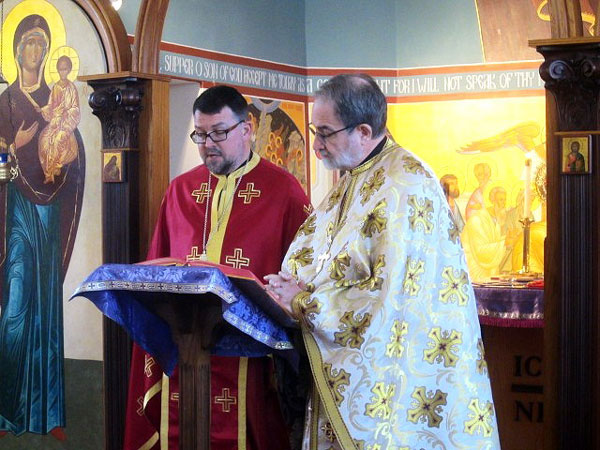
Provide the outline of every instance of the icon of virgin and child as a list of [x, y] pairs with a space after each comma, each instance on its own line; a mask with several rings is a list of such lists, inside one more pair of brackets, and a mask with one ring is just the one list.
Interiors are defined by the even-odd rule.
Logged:
[[[27, 432], [43, 434], [50, 433], [60, 439], [65, 425], [63, 317], [63, 282], [73, 248], [81, 211], [85, 171], [85, 159], [83, 142], [77, 126], [81, 120], [76, 86], [68, 78], [73, 69], [73, 54], [62, 56], [52, 46], [52, 28], [43, 16], [36, 14], [27, 15], [16, 25], [12, 46], [17, 78], [0, 95], [0, 152], [10, 153], [12, 180], [0, 188], [0, 296], [0, 437], [8, 432], [18, 435]], [[44, 76], [47, 63], [58, 71], [58, 80], [50, 89]]]

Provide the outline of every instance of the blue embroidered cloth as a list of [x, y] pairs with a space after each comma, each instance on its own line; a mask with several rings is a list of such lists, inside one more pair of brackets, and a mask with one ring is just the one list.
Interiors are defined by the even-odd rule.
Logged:
[[479, 319], [481, 324], [486, 325], [505, 327], [521, 327], [534, 328], [543, 327], [544, 323], [544, 293], [543, 289], [531, 289], [523, 288], [519, 289], [506, 287], [496, 287], [492, 286], [486, 287], [474, 287], [478, 308]]
[[215, 354], [229, 356], [263, 356], [274, 352], [289, 360], [293, 366], [297, 365], [298, 356], [292, 344], [289, 331], [279, 324], [256, 305], [217, 268], [212, 267], [163, 266], [116, 264], [106, 264], [95, 269], [70, 297], [83, 296], [93, 302], [103, 314], [122, 326], [136, 343], [156, 358], [167, 375], [172, 373], [178, 358], [178, 352], [167, 323], [148, 309], [143, 303], [158, 301], [165, 293], [177, 297], [184, 295], [198, 295], [198, 301], [202, 301], [201, 295], [209, 293], [216, 295], [222, 300], [223, 319], [235, 328], [225, 332], [211, 351]]

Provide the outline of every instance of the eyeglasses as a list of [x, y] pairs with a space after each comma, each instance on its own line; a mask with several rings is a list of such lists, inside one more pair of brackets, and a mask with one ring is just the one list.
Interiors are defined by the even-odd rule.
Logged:
[[201, 133], [194, 131], [190, 134], [190, 139], [196, 144], [205, 144], [208, 137], [215, 143], [223, 141], [227, 139], [229, 133], [238, 126], [246, 120], [241, 120], [229, 128], [222, 130], [214, 130], [208, 133]]
[[320, 139], [322, 142], [326, 142], [326, 139], [338, 133], [355, 127], [357, 125], [351, 125], [338, 130], [336, 130], [326, 134], [317, 131], [313, 124], [309, 124], [308, 126], [309, 130], [315, 137]]

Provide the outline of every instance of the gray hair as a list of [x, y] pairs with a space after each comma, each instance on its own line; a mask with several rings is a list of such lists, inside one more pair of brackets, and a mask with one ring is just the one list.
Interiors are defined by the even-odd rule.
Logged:
[[338, 117], [345, 126], [354, 126], [364, 123], [370, 125], [373, 131], [373, 137], [378, 137], [384, 134], [387, 120], [387, 104], [385, 96], [373, 78], [366, 74], [338, 74], [326, 82], [315, 92], [315, 97], [320, 97], [332, 101], [335, 106], [335, 111]]

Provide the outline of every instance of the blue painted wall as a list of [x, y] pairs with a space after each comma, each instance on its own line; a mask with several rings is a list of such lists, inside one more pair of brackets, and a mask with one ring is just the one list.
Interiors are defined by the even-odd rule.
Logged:
[[[293, 65], [315, 67], [405, 68], [482, 63], [483, 59], [475, 0], [263, 0], [256, 2], [237, 0], [171, 0], [165, 22], [162, 39], [173, 43]], [[119, 12], [128, 32], [133, 35], [141, 0], [125, 0]]]
[[135, 34], [135, 29], [140, 6], [142, 0], [124, 0], [122, 5], [118, 12], [128, 34], [133, 35]]
[[308, 67], [355, 67], [378, 68], [400, 68], [481, 63], [483, 59], [475, 4], [475, 0], [372, 0], [368, 1], [354, 0], [305, 0], [306, 12], [307, 63]]
[[[304, 21], [305, 16], [304, 0], [269, 0], [253, 1], [231, 0], [170, 0], [164, 27], [162, 40], [170, 42], [209, 50], [305, 67], [306, 63], [306, 45]], [[119, 12], [125, 24], [128, 33], [134, 34], [140, 0], [125, 0], [123, 6]]]

